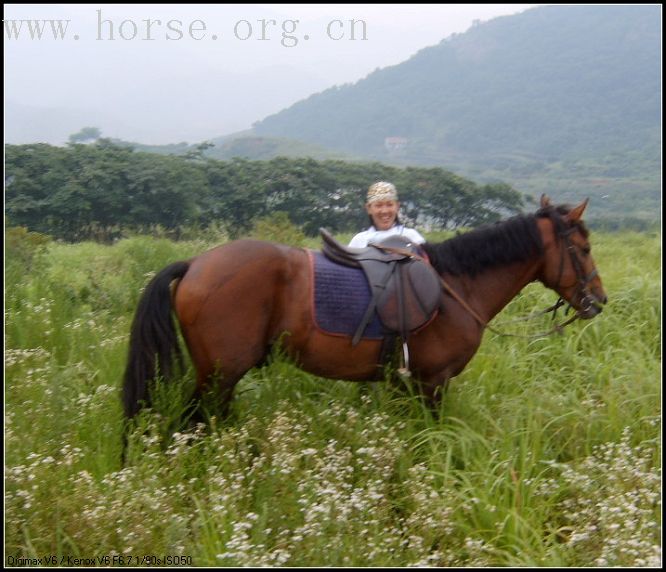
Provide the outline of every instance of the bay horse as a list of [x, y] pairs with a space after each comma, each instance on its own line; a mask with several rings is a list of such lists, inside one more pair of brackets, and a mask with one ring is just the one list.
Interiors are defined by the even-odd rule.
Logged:
[[[214, 382], [224, 403], [229, 403], [235, 385], [246, 372], [265, 358], [278, 340], [303, 370], [318, 376], [355, 381], [377, 379], [381, 340], [364, 340], [354, 346], [344, 337], [327, 335], [315, 327], [311, 305], [312, 278], [306, 249], [247, 239], [230, 242], [186, 261], [175, 262], [162, 270], [149, 282], [140, 300], [131, 329], [128, 360], [124, 377], [123, 398], [125, 416], [131, 419], [144, 406], [150, 406], [150, 382], [158, 375], [168, 380], [182, 356], [172, 315], [174, 311], [196, 371], [198, 394]], [[460, 373], [479, 348], [486, 325], [529, 283], [538, 280], [568, 302], [580, 318], [589, 319], [600, 313], [607, 298], [590, 252], [589, 234], [581, 218], [588, 200], [573, 208], [552, 205], [544, 194], [536, 214], [522, 215], [462, 234], [439, 244], [423, 244], [425, 254], [445, 285], [438, 316], [407, 339], [411, 370], [424, 397], [436, 405], [448, 380]]]

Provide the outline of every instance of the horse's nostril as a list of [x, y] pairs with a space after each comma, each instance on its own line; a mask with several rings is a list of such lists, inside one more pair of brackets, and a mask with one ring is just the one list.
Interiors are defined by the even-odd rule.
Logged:
[[592, 295], [595, 300], [598, 304], [603, 304], [603, 305], [607, 304], [608, 300], [607, 295], [602, 291], [598, 290], [594, 291], [593, 289], [592, 294]]

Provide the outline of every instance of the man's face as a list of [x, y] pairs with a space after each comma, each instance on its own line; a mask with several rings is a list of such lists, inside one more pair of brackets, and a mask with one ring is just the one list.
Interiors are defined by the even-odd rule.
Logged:
[[372, 220], [374, 225], [377, 230], [387, 230], [391, 228], [395, 222], [399, 209], [399, 202], [394, 200], [381, 200], [366, 204], [366, 209]]

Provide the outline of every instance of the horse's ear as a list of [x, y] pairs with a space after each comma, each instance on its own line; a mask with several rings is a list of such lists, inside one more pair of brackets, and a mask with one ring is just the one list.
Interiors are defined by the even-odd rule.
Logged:
[[571, 222], [578, 222], [581, 218], [586, 208], [590, 198], [586, 198], [582, 203], [573, 209], [566, 215], [566, 219]]
[[542, 194], [541, 197], [540, 202], [540, 206], [541, 208], [545, 208], [551, 205], [550, 199], [549, 198], [546, 194]]

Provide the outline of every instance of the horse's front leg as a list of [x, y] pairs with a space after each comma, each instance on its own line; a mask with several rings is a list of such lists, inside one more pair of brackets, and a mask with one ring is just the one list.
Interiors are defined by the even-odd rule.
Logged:
[[443, 397], [448, 388], [450, 377], [446, 371], [442, 371], [428, 377], [419, 380], [418, 385], [424, 399], [434, 413], [439, 411]]

